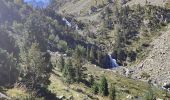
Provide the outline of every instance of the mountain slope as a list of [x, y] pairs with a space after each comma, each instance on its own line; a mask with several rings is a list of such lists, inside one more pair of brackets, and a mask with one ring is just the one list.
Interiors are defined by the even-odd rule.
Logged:
[[147, 2], [151, 4], [151, 5], [164, 6], [168, 0], [132, 0], [127, 4], [130, 5], [138, 4], [145, 5], [146, 3], [146, 1], [149, 1]]
[[144, 60], [138, 65], [135, 68], [134, 76], [140, 77], [144, 72], [150, 75], [150, 79], [151, 79], [157, 83], [159, 84], [164, 83], [169, 83], [170, 81], [170, 77], [167, 77], [170, 75], [169, 71], [170, 69], [169, 64], [170, 66], [170, 38], [169, 40], [170, 36], [170, 32], [169, 27], [166, 32], [163, 32], [161, 36], [156, 39], [151, 43], [152, 47], [149, 49], [151, 50], [147, 58]]

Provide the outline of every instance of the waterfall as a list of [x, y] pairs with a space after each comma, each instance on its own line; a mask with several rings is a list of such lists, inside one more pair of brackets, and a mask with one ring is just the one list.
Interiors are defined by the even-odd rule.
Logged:
[[67, 24], [67, 26], [71, 27], [72, 26], [70, 22], [65, 18], [61, 19]]
[[116, 59], [113, 59], [111, 55], [109, 55], [110, 63], [111, 66], [109, 67], [114, 68], [119, 66], [117, 63]]

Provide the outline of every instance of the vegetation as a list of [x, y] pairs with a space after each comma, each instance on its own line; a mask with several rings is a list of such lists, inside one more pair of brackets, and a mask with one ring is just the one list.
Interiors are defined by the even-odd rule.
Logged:
[[58, 64], [59, 70], [62, 72], [65, 67], [65, 60], [61, 54]]
[[[104, 68], [111, 68], [110, 60], [108, 54], [110, 51], [120, 65], [128, 65], [125, 63], [136, 61], [140, 56], [143, 51], [141, 48], [146, 48], [150, 45], [148, 41], [141, 41], [144, 39], [149, 38], [155, 35], [154, 32], [159, 30], [169, 23], [169, 9], [148, 5], [142, 7], [138, 5], [132, 7], [124, 6], [124, 7], [117, 5], [112, 8], [106, 4], [108, 3], [113, 3], [113, 0], [107, 0], [107, 3], [103, 1], [103, 5], [97, 5], [97, 7], [91, 5], [91, 10], [95, 10], [95, 14], [101, 11], [101, 22], [101, 30], [97, 30], [97, 34], [89, 32], [88, 28], [92, 28], [86, 24], [76, 19], [70, 15], [61, 15], [56, 12], [56, 8], [58, 8], [60, 4], [56, 4], [61, 0], [55, 1], [46, 8], [41, 8], [28, 5], [21, 0], [0, 0], [0, 88], [0, 92], [5, 93], [13, 99], [29, 100], [34, 99], [55, 100], [59, 98], [56, 95], [60, 94], [59, 91], [64, 91], [63, 95], [69, 93], [75, 96], [76, 93], [84, 96], [79, 98], [88, 97], [86, 98], [95, 99], [99, 96], [101, 98], [110, 98], [110, 100], [114, 100], [117, 98], [122, 98], [130, 92], [134, 96], [138, 95], [137, 91], [141, 97], [144, 90], [146, 92], [146, 82], [144, 85], [137, 81], [132, 80], [116, 74], [112, 75], [109, 71], [106, 72], [96, 67], [87, 68], [90, 66], [95, 65]], [[156, 88], [156, 91], [147, 90], [146, 100], [150, 100], [154, 99], [155, 94], [159, 94], [158, 97], [162, 97], [162, 91]], [[62, 19], [66, 18], [72, 25], [70, 26]], [[143, 73], [142, 77], [150, 78], [147, 73]], [[109, 37], [111, 32], [114, 32], [114, 39]], [[81, 29], [76, 29], [75, 25], [79, 25]], [[119, 97], [121, 91], [124, 96]], [[123, 86], [127, 91], [122, 91]], [[96, 22], [90, 22], [95, 26]], [[137, 82], [140, 86], [135, 86]], [[100, 25], [96, 25], [97, 29]], [[142, 44], [135, 45], [140, 42]], [[109, 41], [116, 41], [113, 43]], [[98, 8], [104, 8], [99, 10]], [[91, 70], [91, 68], [97, 68]], [[92, 92], [95, 95], [91, 95]]]
[[110, 93], [108, 91], [108, 86], [107, 79], [103, 76], [102, 76], [100, 84], [99, 91], [101, 94], [101, 95], [106, 96]]
[[12, 84], [14, 84], [17, 80], [18, 74], [19, 76], [19, 71], [17, 65], [16, 60], [13, 56], [13, 54], [10, 54], [5, 50], [0, 49], [0, 62], [1, 60], [0, 64], [1, 62], [0, 66], [0, 70], [2, 71], [0, 74], [0, 80], [1, 78], [0, 83], [0, 85], [4, 85], [9, 86]]
[[65, 79], [67, 83], [71, 83], [75, 82], [75, 74], [73, 66], [71, 59], [68, 59], [68, 61], [66, 65], [64, 66], [63, 77], [65, 77]]
[[23, 72], [21, 73], [23, 78], [22, 80], [28, 88], [33, 89], [35, 89], [37, 85], [44, 85], [42, 86], [49, 84], [49, 80], [48, 82], [50, 72], [52, 71], [52, 68], [49, 63], [50, 58], [48, 58], [48, 54], [43, 57], [40, 51], [39, 46], [37, 43], [33, 43], [31, 46], [31, 47], [28, 52], [28, 55], [20, 55], [22, 56], [21, 59], [22, 57], [21, 67]]
[[92, 91], [94, 94], [98, 94], [99, 90], [98, 84], [96, 83], [94, 83], [92, 87]]
[[154, 100], [155, 99], [154, 96], [153, 91], [151, 87], [149, 87], [148, 92], [146, 94], [145, 99], [148, 100]]
[[115, 100], [116, 98], [116, 90], [114, 85], [113, 82], [110, 86], [109, 91], [109, 96], [110, 100]]

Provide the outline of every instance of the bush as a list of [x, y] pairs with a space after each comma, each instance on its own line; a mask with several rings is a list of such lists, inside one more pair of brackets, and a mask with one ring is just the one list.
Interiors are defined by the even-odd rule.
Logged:
[[148, 79], [150, 76], [148, 73], [144, 72], [141, 74], [142, 79], [143, 78], [144, 78]]
[[155, 100], [155, 99], [152, 88], [150, 87], [152, 86], [150, 86], [147, 93], [145, 95], [145, 100]]
[[57, 47], [61, 50], [65, 52], [66, 51], [68, 46], [67, 47], [67, 42], [63, 40], [60, 40]]

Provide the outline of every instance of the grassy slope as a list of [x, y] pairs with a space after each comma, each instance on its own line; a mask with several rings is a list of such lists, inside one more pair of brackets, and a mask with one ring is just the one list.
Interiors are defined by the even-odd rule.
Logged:
[[[127, 95], [138, 96], [144, 97], [145, 94], [148, 90], [149, 84], [145, 83], [146, 82], [137, 81], [132, 79], [126, 78], [117, 74], [112, 71], [104, 70], [97, 67], [95, 67], [92, 65], [84, 65], [87, 66], [88, 72], [89, 73], [96, 76], [96, 77], [100, 78], [101, 75], [105, 75], [109, 81], [109, 83], [114, 83], [116, 87], [117, 91], [117, 100], [127, 100], [125, 99]], [[51, 77], [51, 82], [52, 80], [51, 86], [50, 84], [49, 89], [54, 93], [55, 93], [60, 96], [63, 95], [67, 98], [71, 96], [73, 96], [75, 100], [82, 100], [86, 97], [88, 97], [88, 99], [92, 99], [87, 96], [87, 95], [91, 94], [93, 98], [99, 98], [99, 100], [108, 100], [108, 98], [107, 97], [103, 97], [96, 95], [92, 95], [90, 88], [85, 86], [84, 84], [78, 84], [68, 85], [64, 84], [61, 80], [61, 77], [59, 77], [53, 74]], [[153, 87], [154, 93], [157, 98], [162, 98], [163, 100], [165, 92], [162, 91], [157, 88]], [[79, 89], [83, 92], [79, 92], [75, 90]], [[129, 91], [129, 93], [126, 93], [126, 91]]]
[[[145, 94], [148, 90], [149, 84], [144, 82], [131, 79], [128, 78], [120, 75], [118, 74], [113, 70], [106, 70], [102, 69], [97, 66], [90, 64], [86, 64], [83, 66], [87, 68], [87, 69], [86, 73], [89, 74], [94, 75], [96, 80], [100, 80], [100, 76], [105, 75], [110, 83], [114, 83], [116, 88], [117, 94], [117, 100], [129, 100], [125, 98], [129, 95], [144, 97]], [[102, 97], [98, 95], [93, 95], [90, 88], [86, 86], [82, 83], [80, 84], [76, 84], [68, 85], [63, 83], [62, 81], [62, 77], [60, 72], [58, 72], [57, 68], [56, 68], [51, 76], [51, 82], [52, 82], [49, 88], [53, 93], [55, 93], [60, 96], [63, 95], [68, 98], [68, 97], [73, 96], [75, 100], [82, 100], [87, 97], [88, 99], [89, 100], [97, 98], [100, 100], [109, 100], [109, 98], [107, 97]], [[152, 87], [154, 94], [157, 98], [161, 98], [164, 99], [165, 93], [165, 92], [155, 87]], [[80, 90], [83, 92], [77, 91], [75, 90]], [[88, 95], [90, 96], [87, 96]]]
[[92, 7], [90, 6], [96, 6], [96, 1], [97, 1], [97, 5], [102, 5], [107, 3], [107, 0], [71, 0], [73, 1], [68, 2], [63, 6], [60, 8], [60, 12], [65, 11], [65, 13], [70, 14], [78, 14], [82, 15], [80, 14], [84, 15], [88, 13], [90, 8]]
[[[136, 96], [142, 96], [143, 98], [144, 94], [148, 91], [149, 84], [148, 84], [144, 82], [139, 81], [131, 79], [125, 77], [115, 73], [113, 69], [113, 71], [109, 70], [104, 70], [100, 68], [96, 67], [95, 67], [92, 65], [89, 66], [89, 65], [87, 65], [88, 67], [87, 68], [90, 74], [91, 72], [94, 75], [96, 75], [100, 77], [101, 75], [105, 75], [110, 82], [111, 83], [115, 83], [116, 88], [117, 86], [118, 95], [119, 99], [123, 99], [128, 95], [125, 91], [124, 93], [123, 90], [129, 90], [131, 95]], [[154, 92], [155, 96], [156, 96], [160, 98], [163, 98], [163, 93], [164, 95], [163, 91], [162, 91], [155, 87], [152, 87], [155, 93]]]

